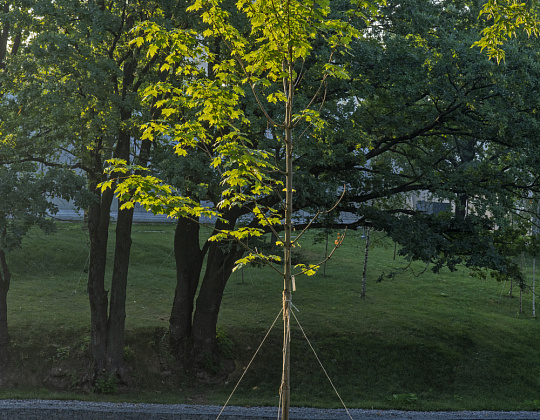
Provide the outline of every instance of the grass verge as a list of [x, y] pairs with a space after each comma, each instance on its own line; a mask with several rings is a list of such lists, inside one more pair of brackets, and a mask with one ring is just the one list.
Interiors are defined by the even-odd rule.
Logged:
[[[509, 296], [510, 284], [472, 278], [466, 271], [417, 274], [426, 267], [414, 263], [411, 270], [399, 272], [407, 263], [398, 257], [394, 260], [394, 244], [376, 234], [369, 260], [366, 299], [360, 299], [361, 278], [365, 240], [359, 232], [348, 233], [344, 245], [316, 276], [297, 278], [293, 301], [296, 315], [344, 401], [352, 408], [394, 408], [424, 410], [490, 409], [495, 410], [534, 409], [540, 407], [540, 325], [532, 316], [532, 294], [528, 288], [523, 296], [523, 313], [519, 313], [519, 290], [513, 286], [513, 298]], [[194, 383], [183, 376], [166, 350], [166, 329], [175, 286], [175, 265], [172, 253], [174, 225], [135, 225], [133, 232], [133, 250], [128, 289], [126, 354], [135, 387], [118, 389], [117, 395], [99, 395], [91, 392], [84, 377], [89, 337], [89, 313], [86, 289], [88, 235], [78, 224], [60, 224], [58, 234], [49, 237], [33, 231], [21, 250], [8, 255], [14, 278], [8, 299], [13, 358], [11, 367], [14, 387], [0, 392], [0, 398], [58, 398], [171, 403], [224, 403], [266, 331], [280, 310], [282, 281], [271, 270], [251, 268], [235, 272], [227, 285], [219, 321], [221, 338], [230, 359], [223, 362], [235, 367], [231, 375], [216, 375], [214, 382]], [[281, 325], [279, 321], [230, 402], [237, 405], [277, 405], [281, 363]], [[300, 330], [295, 327], [292, 348], [292, 403], [296, 406], [339, 407], [339, 402]], [[309, 234], [303, 242], [298, 258], [313, 262], [324, 256], [326, 237], [314, 244], [315, 234]], [[531, 258], [525, 258], [524, 267], [530, 279]], [[382, 273], [399, 273], [378, 283]]]

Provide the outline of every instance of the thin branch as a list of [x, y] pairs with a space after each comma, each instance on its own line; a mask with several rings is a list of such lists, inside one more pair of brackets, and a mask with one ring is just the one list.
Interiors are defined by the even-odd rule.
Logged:
[[[263, 212], [259, 213], [262, 215], [267, 225], [266, 225], [275, 236], [281, 239], [280, 235], [277, 232], [266, 216]], [[258, 208], [258, 204], [255, 199], [254, 202], [255, 204]]]
[[15, 164], [20, 163], [31, 162], [43, 164], [45, 166], [53, 168], [81, 169], [86, 172], [91, 173], [91, 169], [80, 163], [69, 165], [53, 162], [48, 161], [43, 158], [37, 157], [26, 157], [24, 158], [7, 161], [0, 161], [0, 164], [3, 165]]
[[312, 224], [317, 218], [320, 214], [327, 214], [334, 210], [337, 207], [344, 197], [347, 190], [346, 185], [344, 185], [344, 187], [343, 191], [341, 195], [334, 205], [333, 207], [328, 210], [324, 211], [318, 211], [315, 215], [307, 225], [300, 233], [295, 239], [292, 243], [294, 245], [309, 228]]
[[315, 268], [319, 267], [330, 259], [338, 248], [340, 247], [342, 243], [345, 238], [347, 232], [347, 228], [346, 227], [343, 234], [337, 241], [336, 239], [335, 244], [332, 250], [328, 256], [323, 260], [317, 264], [313, 265], [310, 265], [310, 267], [303, 270], [299, 273], [294, 275], [296, 277], [305, 274], [309, 271], [313, 270]]

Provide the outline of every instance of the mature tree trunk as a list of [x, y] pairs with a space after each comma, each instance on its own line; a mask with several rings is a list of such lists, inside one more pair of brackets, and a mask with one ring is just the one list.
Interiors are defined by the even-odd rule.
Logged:
[[[219, 311], [225, 287], [234, 267], [236, 261], [243, 255], [244, 249], [234, 242], [212, 242], [209, 247], [207, 263], [205, 273], [197, 299], [195, 312], [193, 317], [192, 340], [192, 350], [195, 361], [200, 361], [204, 355], [213, 353], [216, 349], [216, 328]], [[216, 229], [227, 229], [235, 223], [232, 222], [228, 225], [221, 221], [216, 222]]]
[[9, 290], [11, 275], [7, 265], [5, 252], [0, 249], [0, 264], [1, 268], [0, 275], [0, 388], [6, 384], [7, 378], [7, 370], [9, 359], [9, 344], [10, 340], [8, 332], [7, 313], [7, 295]]
[[510, 277], [510, 290], [508, 296], [511, 298], [513, 298], [513, 277]]
[[468, 195], [466, 194], [462, 194], [461, 196], [460, 194], [456, 207], [456, 217], [459, 219], [463, 220], [467, 217]]
[[200, 279], [204, 254], [199, 245], [199, 224], [193, 221], [188, 218], [180, 217], [177, 222], [174, 240], [174, 250], [177, 274], [177, 281], [174, 299], [169, 324], [169, 329], [171, 344], [176, 353], [181, 354], [188, 339], [191, 335], [192, 329], [192, 320], [195, 296]]
[[[100, 198], [99, 203], [91, 204], [88, 215], [88, 221], [90, 241], [90, 258], [88, 287], [91, 311], [91, 352], [94, 364], [94, 379], [104, 375], [108, 376], [115, 375], [123, 382], [129, 382], [129, 377], [125, 368], [123, 357], [126, 310], [125, 306], [130, 253], [132, 240], [131, 236], [133, 217], [133, 209], [118, 210], [118, 216], [116, 228], [115, 247], [110, 302], [105, 287], [105, 273], [110, 210], [114, 194], [112, 188], [101, 192], [96, 188], [97, 180], [94, 185], [95, 194]], [[119, 137], [115, 157], [129, 161], [130, 144], [131, 140], [128, 132], [122, 132]], [[147, 155], [150, 146], [146, 143], [141, 151], [141, 155]], [[127, 120], [131, 114], [125, 114], [122, 119]]]
[[[88, 214], [88, 224], [90, 240], [90, 260], [89, 267], [88, 288], [91, 312], [91, 353], [94, 365], [94, 380], [102, 376], [117, 375], [124, 376], [123, 358], [125, 315], [125, 305], [127, 278], [131, 240], [132, 210], [119, 210], [116, 234], [116, 243], [111, 291], [110, 311], [108, 317], [108, 293], [105, 289], [105, 274], [108, 240], [108, 232], [110, 220], [110, 210], [114, 195], [113, 189], [107, 189], [101, 192], [97, 184], [104, 179], [101, 173], [103, 163], [98, 148], [95, 152], [94, 160], [95, 177], [91, 185], [98, 199], [90, 206]], [[114, 157], [129, 160], [130, 135], [126, 132], [120, 132]], [[122, 120], [127, 120], [131, 113], [123, 113]]]
[[91, 316], [91, 336], [90, 349], [93, 362], [94, 379], [104, 374], [106, 370], [107, 326], [107, 308], [108, 298], [104, 282], [105, 276], [110, 208], [113, 197], [113, 192], [110, 188], [101, 193], [94, 184], [94, 189], [98, 202], [91, 204], [88, 213], [88, 226], [90, 242], [90, 252], [88, 278], [88, 288]]
[[[7, 54], [7, 47], [9, 38], [10, 26], [10, 19], [6, 19], [2, 22], [2, 26], [0, 29], [0, 70], [5, 69], [5, 58]], [[2, 8], [2, 12], [6, 17], [9, 12], [10, 5], [7, 1]]]
[[[107, 375], [115, 375], [126, 384], [129, 380], [124, 364], [123, 354], [126, 311], [126, 296], [130, 254], [132, 241], [131, 237], [133, 218], [133, 209], [121, 209], [123, 202], [119, 202], [115, 239], [115, 249], [112, 278], [109, 313], [107, 328]], [[129, 163], [131, 139], [128, 131], [122, 130], [119, 134], [115, 156]], [[131, 110], [124, 109], [121, 113], [121, 121], [127, 121], [131, 116]], [[131, 69], [124, 79], [131, 81], [132, 73]]]
[[[126, 310], [125, 305], [131, 245], [131, 234], [133, 219], [133, 209], [118, 210], [110, 303], [104, 287], [108, 229], [109, 225], [110, 209], [114, 193], [112, 189], [108, 189], [101, 194], [101, 206], [95, 205], [89, 211], [89, 225], [91, 244], [89, 279], [89, 288], [92, 322], [92, 333], [91, 344], [95, 378], [104, 375], [115, 375], [123, 382], [129, 381], [123, 358]], [[120, 127], [113, 156], [130, 163], [132, 138], [129, 122], [133, 111], [129, 104], [131, 96], [139, 90], [140, 82], [135, 84], [135, 75], [137, 71], [137, 62], [131, 51], [122, 61], [122, 76], [121, 91], [116, 92], [124, 105], [120, 108]], [[93, 186], [98, 196], [97, 183], [106, 179], [101, 174], [103, 170], [103, 161], [100, 155], [101, 148], [97, 148], [95, 153], [93, 166], [95, 175]], [[148, 162], [151, 144], [149, 140], [142, 142], [137, 164], [144, 165]], [[133, 16], [127, 16], [123, 30], [127, 31], [134, 25]], [[120, 86], [113, 74], [113, 86]], [[151, 67], [149, 65], [142, 73], [148, 72]], [[108, 317], [107, 312], [108, 302], [110, 305]]]
[[[132, 241], [131, 237], [133, 213], [133, 209], [119, 210], [116, 229], [115, 248], [115, 252], [111, 287], [110, 306], [107, 333], [107, 370], [109, 375], [116, 374], [121, 381], [125, 382], [129, 381], [125, 367], [123, 357], [125, 324], [126, 312], [126, 296], [129, 262], [131, 245]], [[120, 202], [119, 207], [123, 204]]]
[[[460, 162], [456, 163], [456, 167], [470, 164], [475, 158], [475, 151], [476, 141], [475, 139], [469, 140], [465, 140], [461, 139], [456, 140], [457, 149], [460, 157]], [[456, 212], [455, 210], [456, 218], [463, 220], [467, 217], [468, 211], [469, 195], [465, 193], [458, 195], [458, 199], [456, 203]]]
[[[11, 20], [9, 16], [11, 3], [6, 1], [0, 8], [1, 12], [5, 17], [1, 23], [0, 28], [0, 71], [5, 70], [6, 66], [5, 60], [8, 53], [8, 47], [11, 47], [10, 55], [16, 55], [21, 45], [21, 30], [22, 25], [15, 26], [15, 33], [12, 33], [13, 28]], [[2, 86], [0, 82], [0, 87]]]
[[[115, 236], [115, 250], [113, 268], [108, 322], [107, 329], [107, 371], [109, 375], [114, 374], [124, 383], [129, 383], [131, 379], [127, 371], [124, 359], [126, 306], [128, 274], [132, 241], [132, 231], [134, 208], [122, 209], [123, 201], [119, 201], [118, 215]], [[129, 161], [129, 157], [131, 140], [129, 132], [123, 130], [120, 134], [116, 153], [116, 157]], [[151, 143], [148, 139], [142, 142], [138, 160], [139, 165], [146, 165], [149, 159]], [[122, 111], [122, 121], [128, 120], [131, 116], [131, 111]]]

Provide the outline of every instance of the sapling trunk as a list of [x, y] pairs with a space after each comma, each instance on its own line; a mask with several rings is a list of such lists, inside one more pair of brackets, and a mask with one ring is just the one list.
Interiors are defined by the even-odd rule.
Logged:
[[292, 153], [291, 134], [291, 129], [288, 127], [286, 136], [287, 150], [286, 165], [287, 169], [286, 180], [286, 200], [285, 223], [284, 260], [284, 279], [283, 302], [283, 319], [284, 327], [283, 350], [283, 369], [281, 389], [282, 407], [282, 420], [289, 420], [290, 394], [290, 314], [292, 290], [292, 268], [291, 259], [292, 237]]
[[523, 312], [523, 290], [522, 285], [520, 285], [520, 289], [519, 304], [519, 313], [522, 314]]
[[283, 318], [284, 328], [283, 351], [283, 366], [281, 390], [282, 410], [281, 420], [289, 420], [290, 394], [290, 316], [292, 289], [292, 264], [291, 259], [292, 237], [293, 182], [293, 168], [292, 117], [293, 93], [292, 60], [288, 61], [288, 78], [284, 80], [284, 88], [287, 99], [285, 109], [285, 119], [284, 123], [285, 131], [285, 145], [286, 151], [285, 174], [285, 210], [284, 231], [285, 235], [284, 242], [284, 279], [283, 302]]
[[324, 257], [325, 261], [323, 267], [323, 276], [326, 277], [326, 259], [328, 255], [328, 244], [329, 236], [327, 231], [326, 236], [325, 253]]
[[536, 258], [534, 256], [533, 259], [533, 264], [532, 283], [532, 315], [534, 319], [536, 317], [535, 312], [535, 262]]
[[365, 298], [366, 292], [366, 284], [367, 270], [368, 260], [370, 241], [370, 231], [371, 230], [367, 229], [366, 238], [365, 252], [363, 269], [362, 282], [361, 298]]

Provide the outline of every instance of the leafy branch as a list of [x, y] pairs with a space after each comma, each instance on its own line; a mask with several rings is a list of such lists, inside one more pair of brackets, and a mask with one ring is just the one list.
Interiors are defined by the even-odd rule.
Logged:
[[488, 21], [492, 21], [492, 24], [481, 31], [482, 36], [480, 40], [475, 42], [472, 46], [478, 46], [482, 50], [487, 49], [489, 59], [495, 58], [499, 64], [505, 57], [505, 52], [502, 46], [510, 39], [517, 36], [517, 31], [522, 30], [529, 36], [538, 36], [540, 32], [539, 27], [540, 21], [536, 13], [528, 3], [517, 0], [489, 0], [482, 8], [479, 17], [485, 17]]

